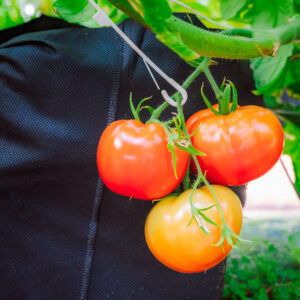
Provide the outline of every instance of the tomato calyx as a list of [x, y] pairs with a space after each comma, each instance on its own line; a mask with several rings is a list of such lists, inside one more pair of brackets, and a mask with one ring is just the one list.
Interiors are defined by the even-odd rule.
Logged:
[[[170, 121], [164, 122], [155, 119], [149, 122], [152, 122], [160, 124], [163, 128], [164, 129], [167, 136], [168, 146], [167, 144], [168, 149], [172, 154], [174, 172], [176, 179], [177, 177], [176, 158], [175, 151], [175, 147], [176, 147], [184, 151], [189, 153], [191, 155], [204, 156], [205, 154], [200, 151], [193, 146], [190, 139], [191, 135], [186, 135], [188, 136], [183, 135], [182, 127], [182, 123], [178, 116], [176, 116]], [[171, 126], [172, 122], [175, 126], [175, 128]]]
[[131, 111], [133, 115], [136, 120], [140, 121], [140, 119], [139, 115], [140, 111], [144, 108], [148, 109], [150, 113], [154, 110], [152, 107], [148, 106], [142, 106], [146, 101], [151, 99], [152, 97], [152, 96], [144, 98], [141, 100], [140, 101], [137, 107], [138, 108], [135, 108], [133, 102], [132, 97], [132, 93], [130, 93], [129, 102]]
[[201, 89], [201, 94], [205, 103], [210, 110], [216, 115], [227, 115], [233, 112], [237, 109], [238, 106], [237, 91], [233, 83], [224, 79], [220, 88], [220, 94], [217, 94], [218, 100], [219, 106], [218, 104], [219, 110], [218, 112], [212, 105], [205, 95], [203, 90], [204, 86], [204, 84], [202, 84]]
[[230, 246], [239, 246], [243, 244], [247, 244], [252, 242], [251, 241], [243, 239], [232, 231], [228, 226], [224, 226], [226, 227], [223, 227], [221, 233], [221, 237], [218, 243], [212, 245], [212, 246], [217, 247], [221, 245], [223, 249], [225, 239]]

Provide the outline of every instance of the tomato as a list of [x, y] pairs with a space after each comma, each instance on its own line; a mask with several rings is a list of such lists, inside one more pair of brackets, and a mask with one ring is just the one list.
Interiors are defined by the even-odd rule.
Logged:
[[220, 116], [215, 115], [208, 109], [199, 111], [190, 117], [186, 123], [189, 133], [195, 132], [198, 127], [198, 131], [192, 138], [192, 142], [195, 147], [202, 152], [206, 153], [206, 156], [198, 156], [198, 160], [203, 172], [207, 171], [207, 179], [212, 183], [235, 186], [244, 184], [261, 176], [271, 169], [273, 165], [278, 161], [283, 149], [284, 137], [283, 130], [280, 123], [274, 114], [270, 111], [264, 108], [256, 106], [243, 106], [228, 115]]
[[[188, 227], [191, 216], [191, 209], [189, 199], [191, 190], [187, 190], [178, 197], [171, 196], [161, 201], [152, 208], [146, 220], [145, 229], [145, 236], [147, 244], [151, 252], [161, 263], [174, 270], [185, 273], [191, 273], [204, 271], [220, 263], [228, 254], [232, 248], [225, 239], [224, 244], [224, 252], [221, 246], [213, 246], [219, 241], [221, 234], [221, 229], [214, 225], [206, 222], [206, 226], [209, 231], [210, 237], [205, 234], [194, 219]], [[226, 223], [235, 234], [239, 235], [242, 225], [242, 208], [239, 199], [234, 192], [227, 187], [218, 185], [211, 185], [220, 203]], [[206, 208], [216, 203], [207, 186], [196, 190], [193, 196], [193, 204], [198, 208]], [[218, 210], [216, 206], [204, 212], [213, 221], [220, 225], [222, 224]]]
[[97, 162], [100, 175], [105, 185], [114, 192], [126, 196], [144, 200], [151, 200], [160, 198], [170, 193], [176, 188], [183, 178], [187, 168], [189, 154], [175, 147], [177, 178], [176, 178], [173, 165], [172, 154], [167, 147], [167, 135], [163, 128], [160, 124], [154, 123], [144, 124], [136, 120], [120, 120], [112, 123], [105, 129], [100, 139], [97, 154]]

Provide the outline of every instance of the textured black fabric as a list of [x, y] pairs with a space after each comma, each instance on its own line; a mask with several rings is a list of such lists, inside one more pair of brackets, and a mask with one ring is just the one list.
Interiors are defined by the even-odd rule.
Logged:
[[[170, 270], [155, 260], [147, 248], [144, 238], [144, 222], [152, 203], [119, 196], [106, 189], [99, 178], [95, 159], [98, 140], [105, 127], [116, 118], [131, 118], [128, 105], [129, 94], [131, 90], [135, 101], [154, 94], [152, 104], [162, 101], [142, 61], [115, 33], [111, 28], [90, 29], [73, 26], [51, 18], [44, 18], [5, 32], [0, 47], [0, 279], [0, 299], [213, 299], [221, 298], [224, 269], [224, 262], [205, 273], [184, 275]], [[152, 33], [128, 19], [121, 26], [122, 30], [170, 76], [179, 82], [183, 81], [192, 70], [174, 54], [156, 40]], [[225, 75], [237, 84], [241, 104], [256, 101], [249, 92], [254, 85], [249, 78], [247, 64], [227, 61], [213, 70], [220, 81]], [[201, 78], [189, 88], [189, 101], [185, 108], [187, 117], [195, 110], [203, 107], [199, 94]], [[160, 85], [171, 93], [172, 89], [157, 77]]]

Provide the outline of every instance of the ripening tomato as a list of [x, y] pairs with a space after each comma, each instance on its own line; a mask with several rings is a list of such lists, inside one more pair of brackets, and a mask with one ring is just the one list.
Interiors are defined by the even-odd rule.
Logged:
[[136, 120], [120, 120], [112, 123], [105, 129], [100, 139], [97, 154], [97, 162], [100, 175], [105, 185], [114, 192], [126, 196], [144, 200], [151, 200], [160, 198], [172, 192], [182, 180], [187, 169], [189, 154], [175, 147], [177, 179], [175, 175], [171, 151], [167, 147], [167, 135], [163, 128], [160, 124], [154, 123], [144, 124]]
[[[195, 220], [188, 226], [191, 216], [191, 208], [189, 200], [191, 190], [187, 190], [179, 196], [170, 196], [162, 200], [152, 208], [146, 220], [145, 229], [145, 236], [147, 244], [151, 252], [161, 263], [174, 270], [185, 273], [192, 273], [205, 271], [221, 262], [228, 254], [232, 248], [225, 239], [224, 244], [224, 252], [221, 246], [214, 246], [220, 240], [221, 232], [221, 228], [209, 223], [205, 224], [211, 237], [209, 237], [204, 233]], [[236, 194], [227, 187], [218, 185], [211, 185], [220, 203], [226, 223], [236, 235], [240, 234], [242, 223], [242, 209], [240, 201]], [[193, 196], [193, 204], [198, 208], [203, 209], [215, 204], [215, 200], [207, 187], [203, 187], [196, 190]], [[213, 208], [203, 212], [208, 217], [216, 223], [222, 225], [218, 209], [215, 205]]]
[[[218, 116], [214, 114], [208, 109], [199, 111], [190, 117], [186, 123], [189, 133], [195, 132], [196, 128], [200, 128], [192, 138], [192, 142], [195, 147], [202, 152], [206, 153], [206, 156], [197, 157], [203, 172], [207, 171], [207, 178], [210, 182], [218, 184], [235, 186], [244, 184], [261, 176], [271, 169], [278, 160], [283, 150], [284, 136], [282, 126], [274, 114], [267, 109], [256, 106], [242, 106], [232, 113], [222, 116]], [[191, 168], [195, 171], [195, 165]]]

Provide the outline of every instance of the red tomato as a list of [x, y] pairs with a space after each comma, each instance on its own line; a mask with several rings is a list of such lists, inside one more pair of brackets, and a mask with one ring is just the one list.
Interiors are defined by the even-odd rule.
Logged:
[[[145, 227], [145, 236], [147, 244], [151, 252], [161, 263], [174, 270], [185, 273], [191, 273], [204, 271], [220, 263], [228, 254], [232, 248], [225, 239], [224, 244], [224, 252], [221, 246], [214, 246], [220, 240], [221, 234], [221, 228], [206, 222], [205, 226], [209, 229], [210, 238], [204, 233], [195, 220], [188, 226], [191, 216], [191, 208], [189, 200], [191, 190], [187, 190], [178, 197], [171, 196], [164, 199], [154, 206], [147, 217]], [[242, 225], [242, 209], [240, 201], [236, 194], [225, 186], [211, 185], [220, 203], [224, 216], [225, 222], [235, 234], [239, 235]], [[203, 187], [196, 190], [193, 196], [193, 204], [198, 208], [205, 208], [215, 204], [215, 200], [207, 187]], [[217, 224], [222, 225], [221, 219], [216, 206], [203, 213]]]
[[[273, 165], [278, 161], [283, 149], [284, 137], [283, 130], [280, 123], [274, 114], [270, 111], [264, 108], [256, 106], [244, 106], [239, 108], [234, 112], [224, 116], [218, 116], [214, 114], [208, 109], [199, 111], [190, 117], [186, 124], [189, 133], [195, 132], [198, 127], [199, 131], [192, 137], [192, 142], [195, 147], [202, 152], [206, 153], [206, 156], [197, 157], [203, 172], [207, 171], [207, 178], [210, 182], [225, 185], [242, 185], [261, 176], [271, 169]], [[191, 166], [194, 170], [196, 166]]]
[[105, 185], [111, 190], [119, 194], [144, 200], [151, 200], [160, 198], [170, 193], [176, 188], [183, 178], [187, 168], [189, 154], [175, 147], [176, 162], [176, 166], [178, 178], [175, 177], [172, 158], [172, 154], [167, 148], [167, 136], [162, 126], [156, 123], [150, 123], [146, 125], [136, 120], [120, 120], [112, 123], [104, 130], [99, 143], [97, 154], [97, 162], [100, 175]]

